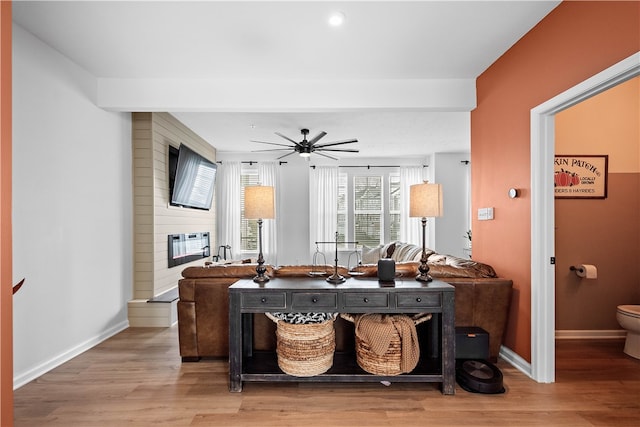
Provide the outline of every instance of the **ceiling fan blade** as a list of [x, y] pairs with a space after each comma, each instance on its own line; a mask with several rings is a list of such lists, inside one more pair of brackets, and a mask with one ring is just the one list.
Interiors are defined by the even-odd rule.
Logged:
[[330, 156], [326, 154], [321, 153], [316, 150], [317, 151], [313, 151], [313, 154], [315, 154], [332, 159], [333, 160], [338, 160], [337, 158]]
[[276, 143], [261, 141], [254, 140], [250, 140], [250, 142], [260, 143], [265, 144], [281, 146], [293, 148], [295, 147], [290, 145], [284, 144]]
[[250, 151], [252, 152], [263, 152], [280, 151], [288, 151], [292, 149], [290, 148], [284, 148], [280, 149], [269, 149], [255, 150]]
[[357, 153], [360, 151], [357, 149], [333, 149], [317, 148], [314, 152], [321, 151], [340, 152], [346, 152]]
[[289, 153], [281, 156], [276, 159], [278, 160], [284, 158], [291, 155], [295, 153], [295, 151], [293, 151]]
[[357, 139], [348, 139], [350, 140], [345, 140], [337, 141], [329, 143], [317, 145], [316, 148], [320, 148], [325, 147], [337, 145], [347, 144], [359, 142], [358, 141]]
[[284, 135], [278, 132], [275, 132], [275, 134], [293, 143], [297, 146], [301, 145], [299, 143]]
[[320, 133], [310, 140], [308, 141], [310, 145], [314, 145], [317, 141], [324, 137], [327, 133], [323, 131], [320, 132]]

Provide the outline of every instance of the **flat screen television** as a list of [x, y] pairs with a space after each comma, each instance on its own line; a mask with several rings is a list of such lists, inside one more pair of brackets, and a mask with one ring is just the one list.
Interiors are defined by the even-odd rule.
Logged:
[[196, 209], [208, 210], [211, 208], [215, 186], [217, 165], [198, 154], [182, 143], [178, 150], [170, 146], [169, 157], [169, 175], [170, 205]]

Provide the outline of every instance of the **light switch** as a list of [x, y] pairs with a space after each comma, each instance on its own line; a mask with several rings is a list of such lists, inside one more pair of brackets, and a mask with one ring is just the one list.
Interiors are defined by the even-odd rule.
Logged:
[[488, 208], [479, 208], [478, 211], [478, 220], [482, 221], [485, 220], [493, 220], [494, 218], [494, 210], [493, 206]]

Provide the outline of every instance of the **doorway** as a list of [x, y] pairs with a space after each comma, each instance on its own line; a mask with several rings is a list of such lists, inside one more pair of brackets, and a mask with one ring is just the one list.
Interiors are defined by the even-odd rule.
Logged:
[[555, 153], [555, 114], [640, 74], [640, 51], [587, 80], [575, 86], [531, 110], [531, 317], [531, 377], [538, 382], [550, 383], [555, 381], [555, 261], [554, 257], [555, 235], [553, 177], [553, 161]]

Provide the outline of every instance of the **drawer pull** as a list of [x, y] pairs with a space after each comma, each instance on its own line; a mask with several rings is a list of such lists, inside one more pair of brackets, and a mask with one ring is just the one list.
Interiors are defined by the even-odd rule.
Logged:
[[267, 299], [264, 297], [262, 297], [261, 300], [262, 303], [266, 303]]
[[417, 297], [416, 300], [418, 303], [422, 302], [422, 299], [419, 297]]
[[317, 297], [313, 297], [312, 300], [313, 303], [317, 303], [318, 301]]
[[369, 302], [369, 299], [365, 297], [363, 300], [366, 304], [367, 303]]

